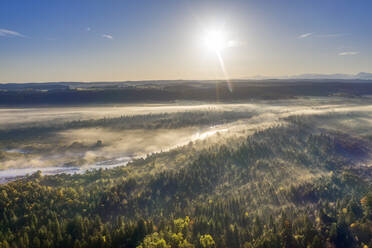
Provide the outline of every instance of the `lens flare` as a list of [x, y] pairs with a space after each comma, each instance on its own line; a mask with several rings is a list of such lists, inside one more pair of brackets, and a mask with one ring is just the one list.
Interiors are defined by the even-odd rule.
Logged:
[[229, 76], [225, 67], [225, 65], [222, 57], [220, 52], [218, 51], [216, 52], [221, 68], [223, 73], [229, 90], [231, 92], [233, 91], [232, 84], [229, 78]]

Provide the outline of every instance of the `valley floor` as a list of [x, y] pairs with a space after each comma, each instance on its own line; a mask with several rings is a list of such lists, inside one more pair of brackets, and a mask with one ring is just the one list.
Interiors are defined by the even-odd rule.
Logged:
[[181, 108], [145, 106], [149, 112], [135, 111], [129, 113], [118, 111], [109, 116], [97, 114], [71, 119], [68, 110], [58, 109], [54, 118], [48, 111], [47, 119], [16, 122], [8, 116], [9, 125], [2, 127], [0, 131], [0, 175], [3, 179], [0, 189], [0, 247], [271, 247], [372, 247], [372, 168], [371, 164], [372, 136], [372, 106], [370, 100], [330, 97], [228, 104], [190, 104]]

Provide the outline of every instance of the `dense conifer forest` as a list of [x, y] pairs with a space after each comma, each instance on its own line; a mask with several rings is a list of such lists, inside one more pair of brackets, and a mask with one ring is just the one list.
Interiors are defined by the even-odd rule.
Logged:
[[133, 160], [128, 165], [109, 169], [98, 169], [79, 174], [44, 175], [40, 172], [0, 185], [0, 247], [198, 247], [370, 247], [372, 243], [372, 195], [370, 170], [359, 165], [368, 161], [371, 145], [368, 137], [353, 135], [320, 127], [316, 123], [339, 117], [335, 115], [291, 116], [283, 119], [283, 123], [242, 136], [219, 136], [219, 142], [198, 141], [164, 152]]

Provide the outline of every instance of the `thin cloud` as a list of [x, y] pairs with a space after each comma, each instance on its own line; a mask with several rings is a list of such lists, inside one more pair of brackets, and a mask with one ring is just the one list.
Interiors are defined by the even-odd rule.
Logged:
[[339, 53], [340, 56], [351, 56], [359, 54], [359, 52], [353, 51], [347, 51]]
[[333, 38], [342, 37], [350, 35], [351, 34], [343, 33], [336, 33], [322, 34], [306, 33], [302, 34], [297, 37], [300, 39], [307, 38], [311, 36], [323, 38]]
[[11, 30], [4, 29], [0, 29], [0, 36], [5, 37], [25, 37], [24, 35], [18, 32]]
[[331, 33], [329, 34], [322, 34], [318, 35], [319, 37], [330, 38], [342, 37], [350, 35], [351, 34], [343, 33]]
[[108, 39], [112, 40], [113, 38], [113, 36], [108, 34], [103, 34], [102, 37]]
[[305, 33], [300, 35], [297, 37], [301, 39], [309, 37], [313, 35], [313, 33]]
[[91, 27], [86, 27], [85, 31], [86, 30], [88, 32], [92, 31], [91, 30]]

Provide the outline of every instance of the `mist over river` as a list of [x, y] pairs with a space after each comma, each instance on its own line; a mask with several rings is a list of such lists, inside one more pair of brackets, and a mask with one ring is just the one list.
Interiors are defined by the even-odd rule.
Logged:
[[[110, 168], [118, 166], [124, 166], [134, 158], [143, 158], [153, 153], [158, 153], [205, 139], [219, 143], [218, 137], [227, 137], [231, 135], [248, 135], [260, 130], [285, 122], [284, 118], [293, 115], [318, 115], [334, 113], [360, 114], [354, 118], [335, 122], [331, 128], [337, 126], [352, 132], [368, 130], [372, 118], [372, 99], [347, 99], [334, 97], [332, 98], [308, 98], [274, 101], [260, 101], [225, 104], [219, 103], [179, 102], [167, 104], [148, 104], [104, 106], [92, 106], [40, 108], [0, 108], [0, 130], [3, 134], [0, 138], [0, 184], [4, 182], [40, 171], [45, 175], [50, 175], [62, 173], [83, 173], [88, 170]], [[114, 126], [102, 125], [116, 117]], [[216, 122], [213, 115], [218, 115], [222, 122]], [[65, 125], [73, 121], [79, 127]], [[43, 133], [43, 126], [52, 131]], [[126, 126], [129, 122], [133, 122], [130, 127]], [[355, 125], [359, 125], [359, 129], [354, 129]], [[41, 134], [35, 135], [33, 130]], [[120, 123], [119, 129], [115, 124]], [[56, 125], [60, 129], [53, 129]], [[134, 121], [137, 115], [138, 121]], [[97, 125], [96, 120], [101, 121]]]

